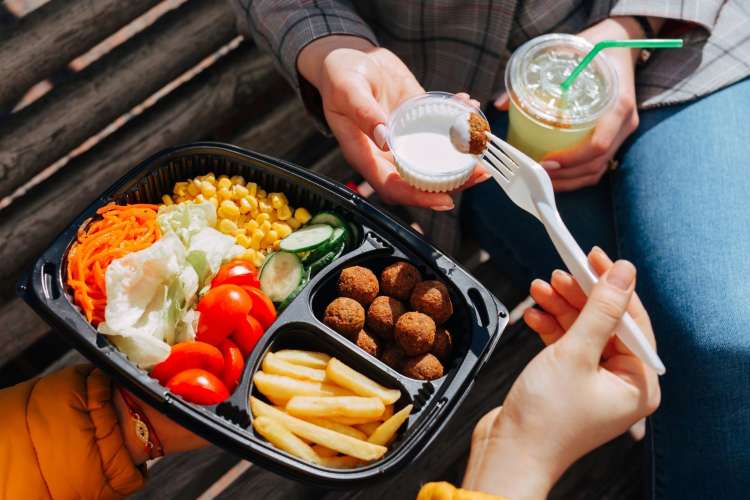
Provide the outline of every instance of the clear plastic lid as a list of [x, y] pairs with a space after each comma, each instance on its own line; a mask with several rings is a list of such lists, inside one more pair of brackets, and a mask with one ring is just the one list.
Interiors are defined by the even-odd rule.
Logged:
[[525, 43], [515, 51], [506, 68], [505, 83], [510, 97], [518, 108], [538, 120], [551, 126], [577, 128], [588, 126], [602, 115], [613, 101], [618, 92], [618, 84], [615, 71], [603, 53], [599, 53], [579, 76], [567, 92], [563, 92], [560, 85], [593, 47], [588, 41], [578, 36], [563, 34], [550, 34], [535, 38]]
[[[481, 111], [458, 99], [451, 93], [433, 91], [407, 99], [390, 113], [387, 124], [388, 132], [387, 143], [399, 166], [426, 178], [445, 179], [464, 174], [474, 168], [477, 162], [478, 156], [458, 152], [451, 144], [449, 134], [450, 128], [458, 115], [473, 111], [487, 120]], [[413, 140], [421, 140], [418, 145]]]

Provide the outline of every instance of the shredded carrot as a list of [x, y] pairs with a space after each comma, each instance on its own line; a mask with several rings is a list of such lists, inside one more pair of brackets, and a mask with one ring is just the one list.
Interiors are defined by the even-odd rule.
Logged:
[[96, 326], [103, 321], [106, 301], [105, 271], [112, 261], [125, 255], [146, 248], [159, 239], [160, 233], [156, 218], [158, 206], [149, 204], [116, 205], [110, 203], [96, 211], [100, 218], [82, 226], [78, 231], [77, 240], [69, 251], [67, 263], [67, 282], [73, 291], [74, 299], [89, 321]]

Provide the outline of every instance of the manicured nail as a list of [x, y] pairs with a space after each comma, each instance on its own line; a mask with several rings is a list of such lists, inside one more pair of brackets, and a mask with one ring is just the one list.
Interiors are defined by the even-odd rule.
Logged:
[[449, 211], [453, 209], [454, 208], [454, 204], [452, 203], [448, 203], [450, 204], [443, 204], [432, 206], [431, 208], [436, 211]]
[[376, 126], [373, 132], [373, 137], [377, 146], [382, 150], [386, 151], [388, 130], [385, 125], [381, 123]]
[[610, 263], [612, 262], [611, 260], [603, 249], [598, 246], [594, 246], [591, 251], [591, 254], [595, 254], [606, 260], [606, 261]]
[[564, 271], [559, 269], [555, 269], [552, 273], [552, 277], [557, 276], [560, 278], [566, 278], [570, 276], [567, 272]]
[[551, 170], [555, 170], [560, 168], [560, 164], [558, 162], [552, 161], [543, 161], [539, 163], [546, 169]]
[[636, 270], [631, 262], [624, 260], [618, 260], [609, 271], [606, 278], [607, 282], [624, 291], [628, 290], [635, 278]]

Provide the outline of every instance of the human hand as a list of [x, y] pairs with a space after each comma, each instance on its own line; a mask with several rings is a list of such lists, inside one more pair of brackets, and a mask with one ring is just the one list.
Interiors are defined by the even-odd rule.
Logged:
[[[347, 161], [363, 176], [386, 203], [426, 207], [438, 210], [451, 210], [454, 205], [450, 193], [430, 193], [413, 188], [397, 172], [392, 155], [385, 144], [387, 115], [403, 101], [425, 91], [410, 71], [396, 55], [386, 49], [375, 47], [364, 39], [348, 36], [330, 36], [314, 41], [302, 50], [298, 59], [298, 70], [320, 93], [327, 122], [336, 138]], [[478, 168], [462, 189], [489, 178], [482, 169]]]
[[463, 487], [515, 498], [543, 498], [565, 469], [587, 452], [625, 432], [633, 424], [653, 412], [659, 404], [660, 394], [657, 375], [612, 335], [617, 324], [627, 310], [653, 345], [654, 337], [647, 313], [634, 293], [635, 268], [625, 260], [613, 264], [600, 249], [596, 249], [589, 256], [592, 267], [602, 278], [588, 299], [573, 278], [562, 272], [554, 272], [550, 285], [538, 279], [532, 285], [532, 296], [544, 310], [528, 310], [524, 316], [529, 326], [537, 332], [548, 346], [529, 363], [512, 387], [502, 408], [489, 413], [478, 423], [472, 441], [472, 451]]
[[[555, 191], [570, 191], [597, 184], [607, 171], [619, 148], [631, 133], [638, 127], [639, 121], [635, 92], [635, 66], [639, 53], [639, 49], [612, 48], [606, 50], [606, 56], [615, 68], [619, 86], [619, 94], [610, 108], [599, 120], [593, 131], [584, 142], [568, 149], [549, 153], [540, 162], [548, 171]], [[631, 17], [611, 17], [578, 34], [593, 44], [606, 39], [624, 39], [643, 38], [644, 34], [641, 26]], [[498, 109], [507, 110], [508, 104], [507, 95], [503, 94], [494, 104]]]
[[[154, 429], [162, 446], [165, 455], [201, 448], [209, 443], [178, 424], [130, 393], [139, 407], [146, 415]], [[144, 445], [136, 436], [131, 415], [127, 406], [123, 400], [119, 390], [113, 385], [113, 403], [117, 415], [125, 446], [136, 465], [144, 464], [148, 458]]]

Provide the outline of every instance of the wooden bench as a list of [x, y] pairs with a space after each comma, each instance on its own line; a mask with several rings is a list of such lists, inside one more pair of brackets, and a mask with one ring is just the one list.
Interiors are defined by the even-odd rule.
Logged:
[[[14, 283], [22, 271], [89, 202], [137, 162], [168, 146], [204, 139], [220, 140], [293, 161], [342, 182], [362, 182], [346, 164], [332, 139], [319, 135], [282, 78], [274, 71], [269, 57], [236, 34], [234, 17], [226, 1], [210, 0], [35, 0], [7, 0], [0, 4], [0, 160], [0, 325], [0, 385], [4, 387], [69, 364], [84, 361], [14, 294]], [[194, 452], [168, 457], [151, 464], [149, 485], [136, 498], [229, 498], [237, 496], [256, 498], [413, 498], [422, 482], [441, 479], [461, 482], [472, 427], [481, 415], [500, 403], [516, 376], [540, 347], [538, 340], [520, 325], [514, 325], [514, 339], [488, 363], [463, 406], [444, 433], [452, 439], [441, 440], [397, 478], [360, 491], [328, 492], [302, 485], [266, 471], [213, 446]], [[637, 498], [640, 491], [640, 454], [643, 448], [624, 437], [592, 453], [569, 471], [553, 492], [555, 498]], [[526, 295], [523, 291], [511, 289], [490, 263], [477, 258], [477, 248], [470, 247], [461, 254], [465, 264], [504, 302], [512, 307]]]

